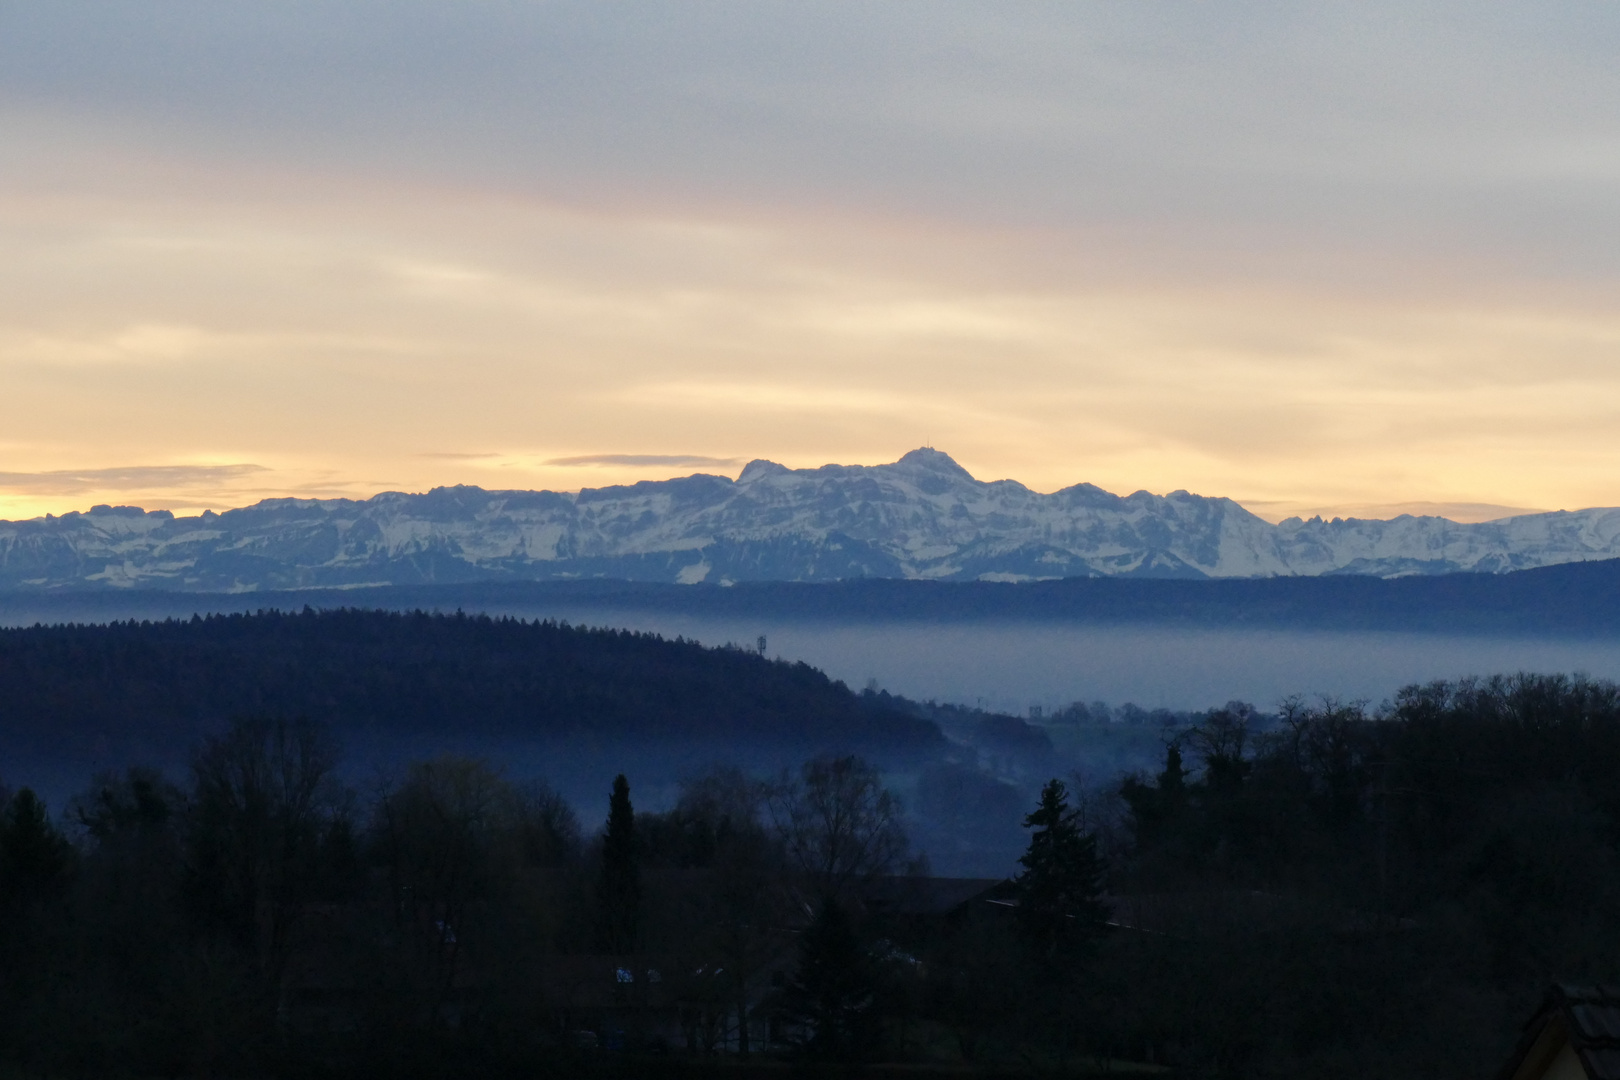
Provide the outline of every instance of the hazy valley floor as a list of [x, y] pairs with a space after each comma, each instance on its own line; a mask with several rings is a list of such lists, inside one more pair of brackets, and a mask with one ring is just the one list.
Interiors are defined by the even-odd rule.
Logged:
[[650, 631], [716, 645], [732, 642], [753, 646], [763, 634], [770, 655], [809, 663], [858, 690], [870, 684], [919, 700], [939, 700], [1022, 714], [1032, 705], [1048, 710], [1076, 701], [1133, 702], [1147, 708], [1201, 709], [1239, 698], [1267, 709], [1292, 694], [1382, 701], [1404, 685], [1436, 679], [1515, 671], [1578, 671], [1602, 678], [1620, 678], [1620, 637], [1597, 633], [1561, 635], [1525, 630], [1501, 633], [1190, 625], [1183, 621], [1108, 622], [937, 614], [889, 619], [879, 614], [807, 616], [773, 610], [685, 611], [658, 605], [608, 604], [526, 590], [388, 589], [271, 594], [0, 594], [0, 626], [163, 618], [274, 608], [358, 606], [394, 610], [457, 610]]

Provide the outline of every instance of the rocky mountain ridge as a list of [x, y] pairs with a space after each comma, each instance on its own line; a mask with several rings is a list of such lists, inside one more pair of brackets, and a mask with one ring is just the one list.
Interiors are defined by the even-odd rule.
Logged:
[[943, 452], [924, 448], [890, 464], [793, 470], [765, 460], [751, 462], [736, 480], [705, 474], [569, 493], [449, 487], [418, 494], [387, 492], [366, 500], [272, 499], [224, 513], [177, 519], [169, 512], [105, 506], [87, 512], [0, 524], [0, 589], [124, 588], [231, 591], [477, 581], [605, 577], [686, 583], [758, 580], [822, 581], [866, 577], [1009, 581], [1083, 576], [1214, 577], [1344, 574], [1392, 576], [1460, 572], [1499, 572], [1620, 556], [1620, 508], [1526, 515], [1470, 525], [1433, 517], [1266, 522], [1231, 500], [1187, 493], [1115, 495], [1087, 483], [1043, 495], [1010, 480], [980, 482]]

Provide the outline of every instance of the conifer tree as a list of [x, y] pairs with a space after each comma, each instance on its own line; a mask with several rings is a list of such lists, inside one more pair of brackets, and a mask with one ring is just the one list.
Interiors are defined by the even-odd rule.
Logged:
[[51, 824], [45, 805], [30, 788], [18, 790], [0, 816], [0, 897], [13, 904], [39, 900], [61, 880], [66, 871], [71, 851], [70, 845]]
[[862, 947], [854, 925], [846, 909], [830, 895], [822, 900], [814, 919], [800, 937], [797, 970], [784, 995], [785, 1014], [806, 1031], [800, 1043], [807, 1055], [824, 1060], [857, 1060], [871, 1049], [877, 1038], [877, 979], [872, 958]]
[[615, 778], [610, 797], [610, 810], [603, 842], [601, 873], [598, 888], [598, 945], [605, 951], [613, 953], [632, 953], [638, 945], [640, 896], [639, 854], [634, 815], [627, 778], [621, 773]]
[[1179, 745], [1173, 741], [1168, 744], [1166, 751], [1166, 767], [1158, 776], [1158, 788], [1165, 794], [1167, 801], [1181, 802], [1185, 800], [1185, 779], [1187, 775]]
[[1131, 820], [1138, 853], [1147, 853], [1174, 839], [1184, 826], [1189, 806], [1188, 774], [1178, 742], [1172, 741], [1167, 745], [1165, 768], [1151, 785], [1136, 777], [1127, 777], [1121, 785], [1121, 795], [1131, 811]]
[[1017, 921], [1021, 932], [1041, 960], [1060, 964], [1077, 960], [1089, 944], [1102, 933], [1109, 911], [1101, 899], [1103, 870], [1094, 835], [1082, 831], [1067, 801], [1066, 786], [1055, 778], [1044, 786], [1037, 808], [1026, 817], [1024, 826], [1032, 830], [1028, 851], [1018, 860], [1025, 869], [1015, 880], [1018, 900]]

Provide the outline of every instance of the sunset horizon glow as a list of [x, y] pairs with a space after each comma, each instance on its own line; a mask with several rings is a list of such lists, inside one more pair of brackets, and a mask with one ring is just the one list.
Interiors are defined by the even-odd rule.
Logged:
[[117, 503], [189, 514], [279, 497], [362, 497], [455, 484], [567, 491], [705, 472], [735, 476], [744, 462], [880, 464], [922, 444], [945, 450], [979, 479], [1228, 496], [1265, 518], [1434, 512], [1460, 520], [1620, 504], [1620, 167], [1620, 10], [1589, 2], [1492, 9], [1370, 5], [1003, 8], [969, 5], [467, 5], [291, 3], [269, 7], [172, 3], [0, 6], [0, 425], [0, 518], [15, 520]]

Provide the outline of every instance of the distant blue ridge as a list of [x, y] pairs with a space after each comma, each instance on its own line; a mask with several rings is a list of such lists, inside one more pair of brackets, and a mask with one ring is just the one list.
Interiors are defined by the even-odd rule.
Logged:
[[1288, 630], [1373, 630], [1586, 637], [1620, 635], [1620, 558], [1496, 574], [1464, 573], [1386, 578], [1351, 575], [1230, 579], [1080, 578], [1015, 583], [922, 581], [873, 578], [827, 582], [744, 581], [730, 586], [683, 585], [602, 577], [583, 580], [472, 582], [237, 593], [182, 593], [158, 590], [61, 589], [49, 593], [0, 591], [0, 623], [102, 622], [127, 618], [189, 617], [190, 613], [338, 607], [485, 611], [557, 609], [642, 610], [695, 615], [748, 615], [786, 619], [856, 621], [1050, 620], [1075, 623], [1171, 625]]

